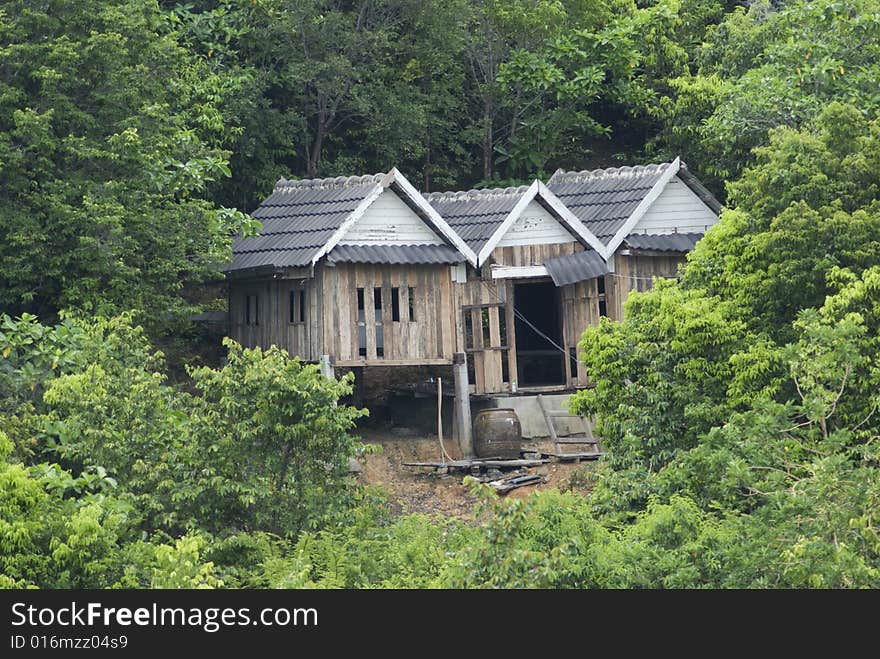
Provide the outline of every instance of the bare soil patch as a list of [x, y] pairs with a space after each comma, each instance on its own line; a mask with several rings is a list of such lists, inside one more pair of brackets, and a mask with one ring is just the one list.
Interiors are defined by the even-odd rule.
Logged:
[[[360, 459], [364, 469], [359, 478], [362, 483], [380, 487], [387, 492], [395, 512], [431, 514], [472, 520], [474, 506], [478, 501], [462, 483], [466, 473], [460, 471], [441, 475], [431, 468], [402, 466], [404, 462], [442, 461], [442, 455], [437, 437], [402, 433], [399, 427], [393, 431], [367, 430], [360, 432], [361, 441], [379, 445], [383, 450]], [[527, 473], [537, 473], [546, 477], [546, 482], [521, 487], [501, 496], [515, 498], [526, 498], [534, 492], [552, 488], [587, 494], [592, 486], [587, 476], [596, 464], [591, 462], [554, 462], [527, 469]], [[523, 450], [550, 450], [551, 444], [549, 439], [523, 441]], [[461, 457], [454, 441], [445, 438], [444, 445], [448, 454], [455, 459]]]

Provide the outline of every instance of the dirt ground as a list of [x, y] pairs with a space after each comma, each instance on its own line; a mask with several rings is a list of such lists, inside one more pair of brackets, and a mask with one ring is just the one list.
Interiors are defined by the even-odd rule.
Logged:
[[[402, 435], [395, 429], [391, 431], [366, 430], [359, 433], [362, 442], [381, 446], [380, 452], [364, 456], [360, 461], [364, 468], [358, 479], [365, 484], [379, 486], [387, 492], [396, 512], [432, 514], [471, 519], [473, 507], [477, 500], [462, 483], [468, 472], [453, 472], [442, 474], [431, 468], [403, 466], [403, 462], [441, 462], [441, 451], [437, 436], [413, 435]], [[540, 466], [528, 468], [526, 472], [545, 476], [546, 482], [518, 488], [500, 496], [516, 498], [525, 498], [535, 491], [551, 488], [587, 494], [591, 486], [588, 475], [596, 467], [594, 462], [552, 462]], [[552, 445], [549, 440], [524, 440], [523, 450], [551, 450]], [[445, 438], [444, 446], [451, 458], [458, 459], [460, 454], [454, 441]], [[505, 476], [515, 472], [506, 470]]]

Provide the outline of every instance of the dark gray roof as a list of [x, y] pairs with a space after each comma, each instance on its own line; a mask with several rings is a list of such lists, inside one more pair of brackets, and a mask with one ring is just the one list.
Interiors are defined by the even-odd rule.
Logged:
[[577, 172], [556, 171], [547, 183], [548, 188], [568, 207], [603, 244], [607, 245], [640, 203], [662, 176], [669, 163], [653, 165], [614, 168]]
[[641, 250], [659, 251], [680, 252], [687, 252], [693, 250], [697, 241], [704, 235], [701, 233], [673, 233], [671, 234], [630, 234], [624, 241], [626, 245], [632, 249]]
[[305, 180], [298, 181], [282, 179], [277, 182], [273, 192], [251, 215], [263, 224], [258, 236], [246, 238], [236, 237], [233, 243], [234, 262], [225, 266], [226, 271], [271, 267], [278, 268], [309, 265], [317, 251], [321, 249], [356, 207], [384, 178], [385, 174]]
[[[662, 163], [642, 166], [613, 168], [576, 172], [556, 171], [547, 183], [547, 187], [570, 209], [603, 244], [607, 245], [668, 168], [671, 163]], [[712, 195], [687, 169], [683, 162], [676, 175], [705, 203], [717, 214], [722, 206]]]
[[338, 245], [329, 252], [327, 258], [329, 263], [345, 262], [354, 263], [395, 264], [451, 264], [465, 262], [464, 256], [453, 247], [444, 245]]
[[478, 253], [513, 209], [524, 193], [528, 190], [528, 185], [512, 188], [471, 190], [467, 191], [431, 193], [424, 195], [427, 200], [474, 252]]
[[588, 250], [546, 260], [544, 264], [556, 286], [562, 286], [594, 278], [609, 273], [608, 267], [604, 259], [595, 250]]

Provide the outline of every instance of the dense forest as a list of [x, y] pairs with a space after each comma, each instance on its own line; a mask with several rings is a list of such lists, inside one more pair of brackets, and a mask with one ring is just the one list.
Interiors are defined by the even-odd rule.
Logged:
[[[572, 587], [879, 587], [880, 579], [880, 118], [880, 0], [337, 0], [208, 0], [183, 3], [149, 0], [3, 0], [0, 4], [0, 356], [0, 587]], [[508, 501], [477, 485], [480, 523], [392, 512], [382, 491], [359, 486], [348, 473], [348, 458], [372, 449], [355, 438], [360, 411], [338, 401], [352, 391], [351, 377], [332, 380], [278, 349], [245, 349], [229, 340], [208, 345], [189, 320], [195, 311], [224, 308], [214, 286], [235, 234], [260, 229], [248, 214], [279, 178], [365, 174], [397, 167], [424, 191], [517, 184], [554, 171], [663, 161], [679, 155], [725, 204], [721, 220], [697, 245], [680, 277], [628, 298], [625, 319], [586, 329], [580, 344], [593, 386], [572, 398], [575, 411], [595, 416], [608, 456], [593, 473], [591, 495], [550, 491]]]

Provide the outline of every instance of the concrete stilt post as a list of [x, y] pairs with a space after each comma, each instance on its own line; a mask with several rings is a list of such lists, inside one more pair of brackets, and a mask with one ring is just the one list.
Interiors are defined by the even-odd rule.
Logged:
[[466, 352], [453, 354], [453, 365], [455, 400], [455, 417], [458, 433], [458, 440], [463, 460], [474, 458], [470, 404], [470, 396]]
[[320, 369], [322, 374], [329, 379], [333, 379], [335, 376], [335, 370], [329, 355], [322, 355], [320, 359]]

